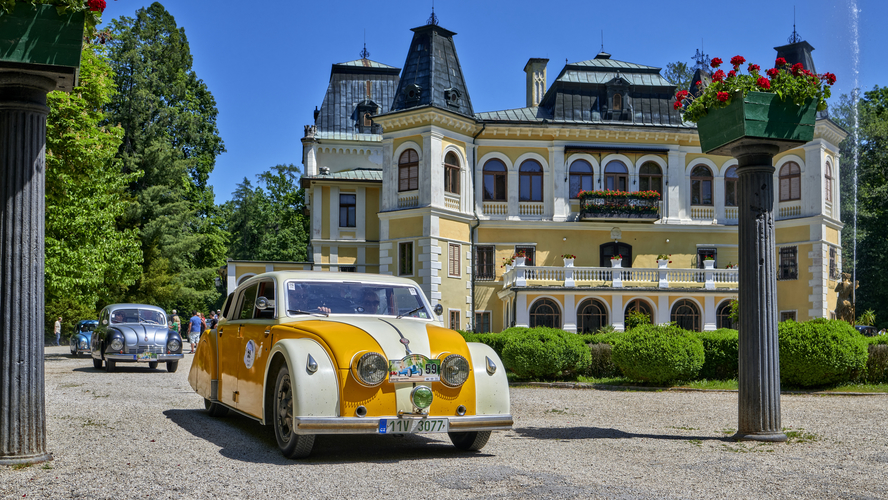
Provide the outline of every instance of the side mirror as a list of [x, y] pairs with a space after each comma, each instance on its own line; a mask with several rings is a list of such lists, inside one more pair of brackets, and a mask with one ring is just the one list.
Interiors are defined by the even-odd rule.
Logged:
[[256, 308], [260, 310], [264, 310], [268, 308], [269, 304], [269, 302], [267, 298], [263, 297], [258, 297], [255, 304]]
[[439, 316], [440, 316], [443, 314], [444, 310], [443, 306], [439, 303], [434, 308], [434, 313]]

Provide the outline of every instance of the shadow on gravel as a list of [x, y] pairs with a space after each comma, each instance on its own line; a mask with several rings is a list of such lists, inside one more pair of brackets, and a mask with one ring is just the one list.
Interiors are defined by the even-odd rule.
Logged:
[[223, 418], [211, 418], [205, 411], [192, 409], [174, 409], [163, 412], [170, 420], [197, 438], [207, 440], [220, 448], [219, 453], [224, 457], [245, 462], [281, 465], [301, 464], [306, 465], [320, 465], [332, 463], [398, 463], [402, 461], [435, 460], [471, 455], [476, 457], [493, 456], [483, 453], [461, 451], [452, 446], [447, 435], [437, 435], [444, 442], [419, 435], [392, 436], [370, 435], [320, 435], [316, 437], [312, 453], [307, 459], [293, 460], [284, 458], [279, 451], [272, 426], [264, 426], [249, 418], [233, 414]]
[[630, 433], [610, 428], [584, 427], [567, 427], [563, 428], [516, 428], [512, 430], [521, 437], [525, 438], [547, 440], [594, 439], [621, 439], [640, 438], [683, 441], [692, 440], [734, 442], [730, 437], [679, 435], [640, 434]]

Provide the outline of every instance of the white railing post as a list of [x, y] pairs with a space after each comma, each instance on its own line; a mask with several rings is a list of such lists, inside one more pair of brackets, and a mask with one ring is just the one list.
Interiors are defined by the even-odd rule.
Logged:
[[574, 267], [566, 267], [564, 270], [564, 287], [574, 287], [576, 286], [574, 278]]
[[658, 288], [668, 288], [669, 286], [667, 276], [667, 267], [669, 260], [658, 259]]
[[622, 288], [622, 272], [621, 259], [611, 259], [612, 267], [612, 272], [611, 270], [612, 278], [612, 286], [616, 288]]
[[711, 267], [704, 269], [704, 273], [705, 289], [710, 290], [714, 290], [715, 288], [713, 277], [714, 271]]
[[526, 286], [526, 275], [525, 258], [521, 257], [516, 258], [516, 269], [515, 267], [516, 274], [516, 286], [520, 286], [522, 287]]

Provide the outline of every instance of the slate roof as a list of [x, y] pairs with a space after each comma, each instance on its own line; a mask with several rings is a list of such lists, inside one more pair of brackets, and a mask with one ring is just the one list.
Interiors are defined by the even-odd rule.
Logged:
[[[453, 40], [455, 33], [433, 24], [411, 29], [414, 33], [391, 109], [392, 112], [424, 106], [433, 106], [470, 117], [474, 115], [468, 91]], [[410, 91], [419, 88], [418, 96], [411, 98]], [[450, 99], [455, 93], [458, 97]]]
[[[332, 65], [330, 79], [322, 104], [316, 112], [315, 123], [317, 128], [316, 137], [323, 139], [332, 139], [374, 141], [381, 141], [381, 127], [374, 125], [367, 127], [363, 126], [363, 121], [358, 112], [358, 106], [362, 103], [375, 110], [374, 114], [380, 114], [390, 107], [399, 79], [399, 69], [388, 65], [367, 59], [361, 59]], [[368, 101], [367, 82], [371, 83]]]
[[325, 175], [301, 176], [305, 179], [326, 180], [359, 181], [369, 181], [382, 182], [383, 174], [382, 169], [357, 168], [357, 169], [335, 172]]

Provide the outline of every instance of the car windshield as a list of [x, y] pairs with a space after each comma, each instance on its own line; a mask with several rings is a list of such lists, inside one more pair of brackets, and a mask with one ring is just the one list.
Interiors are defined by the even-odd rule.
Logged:
[[111, 324], [118, 324], [135, 323], [159, 325], [166, 325], [166, 321], [164, 313], [155, 310], [147, 309], [140, 309], [132, 308], [130, 309], [117, 309], [111, 313]]
[[402, 316], [427, 319], [432, 317], [421, 296], [422, 292], [417, 286], [374, 283], [365, 283], [314, 281], [288, 281], [286, 285], [288, 314], [292, 316], [300, 314], [353, 314], [387, 316]]
[[85, 324], [81, 324], [79, 330], [82, 332], [89, 332], [94, 331], [96, 327], [96, 323], [83, 323]]

